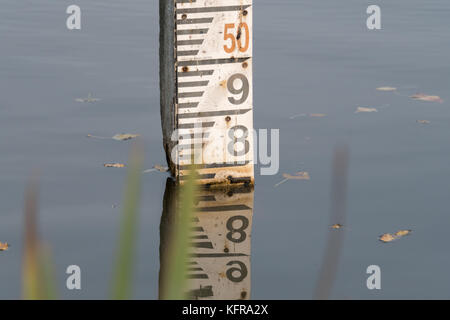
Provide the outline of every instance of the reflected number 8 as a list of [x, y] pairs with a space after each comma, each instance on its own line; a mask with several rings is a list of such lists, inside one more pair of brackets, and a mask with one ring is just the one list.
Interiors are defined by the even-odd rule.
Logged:
[[[247, 236], [245, 232], [245, 231], [249, 226], [249, 220], [244, 216], [235, 216], [233, 217], [232, 217], [228, 220], [226, 225], [229, 232], [226, 236], [228, 240], [233, 242], [236, 243], [240, 243], [246, 240]], [[241, 221], [242, 225], [238, 228], [234, 228], [233, 223], [236, 221]], [[239, 234], [239, 238], [233, 238], [234, 234]]]

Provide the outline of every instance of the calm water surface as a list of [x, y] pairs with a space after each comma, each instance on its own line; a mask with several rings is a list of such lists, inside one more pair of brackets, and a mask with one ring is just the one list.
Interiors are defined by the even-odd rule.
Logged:
[[[450, 91], [450, 2], [446, 0], [381, 0], [383, 31], [369, 32], [365, 26], [367, 1], [255, 0], [254, 51], [255, 127], [281, 129], [281, 167], [279, 176], [257, 177], [254, 199], [251, 271], [251, 297], [255, 299], [308, 299], [312, 297], [329, 229], [331, 163], [333, 147], [338, 143], [347, 143], [351, 150], [347, 226], [344, 248], [332, 297], [345, 299], [450, 298], [450, 255], [448, 246], [450, 171]], [[107, 297], [116, 244], [125, 171], [103, 169], [104, 162], [126, 162], [131, 143], [86, 138], [87, 134], [110, 136], [120, 132], [141, 133], [145, 145], [147, 169], [165, 161], [160, 127], [158, 69], [158, 1], [79, 0], [83, 21], [81, 32], [70, 32], [65, 28], [66, 9], [73, 1], [25, 1], [3, 0], [0, 7], [0, 240], [11, 243], [11, 251], [0, 253], [0, 299], [20, 298], [20, 283], [24, 186], [33, 168], [39, 168], [41, 177], [40, 224], [43, 237], [51, 247], [60, 286], [60, 296], [69, 299]], [[160, 223], [167, 175], [149, 174], [144, 176], [144, 194], [140, 219], [138, 256], [134, 297], [142, 299], [158, 298]], [[83, 275], [82, 291], [65, 291], [65, 268], [71, 264], [81, 265]], [[369, 291], [366, 287], [366, 267], [374, 263], [382, 268], [382, 291]], [[380, 234], [406, 228], [415, 230], [408, 238], [386, 245], [376, 240]], [[310, 173], [312, 181], [290, 181], [274, 189], [283, 172], [294, 172], [302, 169]], [[446, 101], [442, 104], [414, 102], [406, 96], [418, 92], [441, 96]], [[91, 92], [102, 101], [94, 104], [77, 104], [73, 99], [86, 96]], [[378, 107], [379, 113], [353, 114], [358, 106]], [[326, 118], [289, 117], [304, 113], [326, 113]], [[379, 86], [399, 87], [398, 94], [377, 92]], [[416, 120], [431, 120], [430, 126], [417, 125]]]

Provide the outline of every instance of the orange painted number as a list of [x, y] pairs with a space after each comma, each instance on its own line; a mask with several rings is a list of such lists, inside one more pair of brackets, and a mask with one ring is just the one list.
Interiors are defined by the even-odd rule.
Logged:
[[[238, 47], [240, 52], [245, 52], [248, 50], [250, 43], [250, 31], [247, 23], [240, 23], [239, 27], [237, 31], [237, 36], [235, 37], [233, 33], [229, 31], [235, 29], [235, 24], [225, 24], [224, 39], [226, 41], [231, 40], [231, 46], [224, 45], [224, 49], [226, 53], [233, 53], [236, 48], [236, 43]], [[245, 45], [243, 45], [243, 38], [245, 35]]]
[[[250, 32], [247, 23], [242, 23], [239, 25], [238, 34], [238, 41], [239, 51], [241, 52], [245, 52], [248, 50], [250, 42]], [[243, 29], [245, 29], [245, 46], [242, 45]]]
[[229, 32], [229, 29], [234, 29], [235, 25], [233, 24], [226, 24], [225, 26], [224, 39], [225, 41], [230, 40], [231, 40], [231, 47], [229, 47], [226, 45], [224, 45], [224, 48], [225, 52], [230, 53], [231, 53], [235, 50], [236, 46], [236, 40], [233, 34]]

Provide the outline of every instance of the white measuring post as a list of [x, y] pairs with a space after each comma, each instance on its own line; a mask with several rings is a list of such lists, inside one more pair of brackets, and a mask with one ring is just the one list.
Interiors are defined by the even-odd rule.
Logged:
[[161, 112], [165, 151], [172, 174], [182, 183], [187, 178], [189, 168], [194, 165], [197, 171], [200, 183], [213, 185], [246, 184], [253, 184], [254, 180], [253, 159], [253, 102], [252, 67], [252, 21], [253, 11], [252, 0], [160, 0], [160, 58]]

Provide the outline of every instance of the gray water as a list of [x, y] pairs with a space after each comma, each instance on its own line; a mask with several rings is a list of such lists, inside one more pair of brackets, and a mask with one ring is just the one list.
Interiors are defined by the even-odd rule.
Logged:
[[[309, 299], [313, 294], [329, 230], [331, 164], [333, 148], [339, 143], [347, 143], [351, 150], [348, 206], [345, 241], [332, 298], [348, 299], [450, 298], [450, 257], [448, 245], [449, 214], [450, 100], [449, 90], [450, 70], [450, 2], [446, 0], [377, 0], [382, 9], [383, 30], [369, 32], [365, 25], [367, 6], [374, 1], [254, 0], [254, 52], [255, 128], [279, 128], [281, 133], [281, 168], [278, 176], [257, 176], [252, 234], [251, 281], [253, 299]], [[120, 217], [120, 207], [126, 171], [102, 168], [104, 162], [126, 162], [131, 143], [90, 139], [86, 135], [112, 136], [120, 132], [141, 133], [146, 153], [146, 169], [165, 161], [160, 127], [158, 69], [158, 1], [80, 0], [75, 3], [82, 7], [82, 31], [68, 31], [65, 25], [65, 10], [73, 1], [33, 1], [1, 0], [0, 8], [0, 240], [11, 244], [10, 251], [0, 252], [0, 299], [20, 298], [24, 188], [33, 168], [40, 170], [40, 227], [42, 236], [51, 249], [58, 278], [60, 297], [68, 299], [99, 299], [107, 297]], [[159, 249], [162, 202], [167, 176], [163, 174], [144, 175], [143, 197], [140, 218], [138, 256], [134, 287], [134, 298], [155, 300], [158, 296]], [[65, 267], [77, 263], [82, 269], [82, 291], [65, 290]], [[382, 289], [370, 291], [366, 286], [366, 268], [374, 263], [382, 269]], [[399, 229], [413, 229], [412, 235], [389, 244], [378, 242], [378, 235]], [[289, 181], [274, 189], [283, 172], [292, 173], [302, 168], [310, 173], [311, 181]], [[415, 102], [406, 96], [420, 92], [442, 96], [444, 104]], [[102, 100], [94, 104], [80, 104], [73, 100], [91, 93]], [[378, 107], [379, 113], [355, 114], [357, 106]], [[380, 86], [399, 87], [399, 95], [375, 91]], [[303, 113], [326, 113], [326, 118], [289, 117]], [[426, 127], [415, 122], [423, 119], [432, 121]]]

